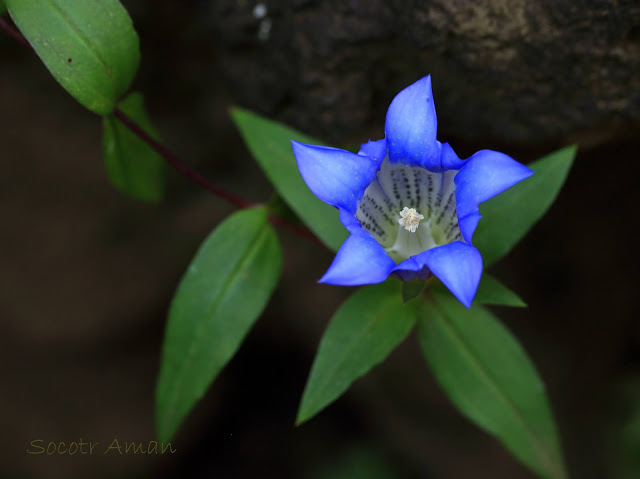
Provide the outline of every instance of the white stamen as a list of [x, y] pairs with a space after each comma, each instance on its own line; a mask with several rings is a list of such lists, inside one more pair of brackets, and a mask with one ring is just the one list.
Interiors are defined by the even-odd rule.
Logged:
[[400, 213], [401, 217], [398, 221], [399, 224], [412, 233], [415, 233], [419, 225], [420, 221], [424, 219], [423, 215], [418, 213], [415, 208], [409, 208], [405, 206]]

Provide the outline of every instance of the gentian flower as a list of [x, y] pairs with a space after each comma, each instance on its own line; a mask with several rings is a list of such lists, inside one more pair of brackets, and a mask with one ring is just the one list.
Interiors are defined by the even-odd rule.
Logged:
[[402, 90], [394, 99], [387, 112], [384, 139], [363, 144], [358, 154], [339, 149], [291, 142], [301, 176], [316, 197], [338, 209], [340, 220], [350, 234], [342, 245], [330, 267], [319, 282], [337, 285], [359, 285], [383, 282], [391, 275], [403, 281], [422, 279], [435, 275], [463, 305], [470, 307], [481, 277], [483, 266], [481, 254], [471, 243], [480, 216], [477, 206], [533, 174], [531, 170], [505, 154], [489, 150], [481, 150], [464, 160], [460, 159], [448, 143], [441, 143], [436, 139], [437, 121], [429, 75]]

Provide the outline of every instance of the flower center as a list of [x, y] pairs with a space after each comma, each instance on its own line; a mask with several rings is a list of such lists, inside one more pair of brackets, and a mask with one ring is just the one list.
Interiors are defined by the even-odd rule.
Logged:
[[400, 213], [401, 218], [398, 221], [399, 224], [409, 231], [415, 233], [419, 225], [420, 220], [424, 219], [424, 216], [418, 213], [415, 208], [409, 208], [405, 206]]
[[385, 158], [375, 179], [367, 188], [357, 208], [356, 217], [364, 228], [383, 246], [391, 258], [398, 263], [410, 257], [426, 250], [453, 242], [461, 238], [457, 217], [454, 178], [458, 171], [451, 170], [440, 173], [434, 173], [423, 168], [391, 163]]

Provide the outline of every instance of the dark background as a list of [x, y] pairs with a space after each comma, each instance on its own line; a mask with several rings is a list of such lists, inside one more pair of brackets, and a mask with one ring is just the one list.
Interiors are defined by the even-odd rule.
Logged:
[[[439, 140], [449, 141], [462, 157], [486, 147], [501, 150], [526, 163], [574, 141], [581, 147], [566, 185], [549, 213], [493, 272], [528, 302], [528, 310], [496, 310], [530, 354], [546, 383], [573, 478], [640, 478], [640, 341], [636, 241], [638, 226], [640, 119], [640, 9], [636, 1], [572, 1], [266, 1], [267, 17], [256, 19], [251, 1], [126, 1], [141, 39], [142, 61], [135, 88], [144, 92], [150, 112], [167, 146], [202, 173], [252, 201], [268, 201], [272, 190], [244, 146], [228, 115], [229, 105], [245, 106], [338, 146], [382, 137], [387, 104], [400, 89], [431, 72], [439, 121]], [[163, 456], [36, 456], [25, 453], [31, 440], [99, 442], [102, 452], [115, 437], [120, 441], [153, 441], [153, 394], [167, 307], [175, 287], [201, 239], [233, 209], [171, 170], [166, 201], [159, 205], [140, 204], [111, 189], [102, 166], [99, 119], [74, 102], [31, 53], [2, 32], [0, 78], [0, 478], [136, 477], [141, 478], [533, 478], [493, 439], [464, 420], [448, 402], [429, 373], [412, 335], [385, 363], [356, 383], [344, 397], [303, 427], [293, 427], [297, 406], [317, 344], [330, 316], [350, 290], [315, 284], [333, 258], [329, 251], [279, 230], [285, 253], [284, 277], [270, 304], [241, 349], [171, 443], [179, 452]]]

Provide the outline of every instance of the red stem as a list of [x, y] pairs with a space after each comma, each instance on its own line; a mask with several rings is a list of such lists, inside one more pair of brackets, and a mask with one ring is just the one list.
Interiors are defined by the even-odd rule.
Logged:
[[[152, 148], [172, 166], [181, 173], [189, 178], [197, 184], [233, 205], [239, 208], [245, 208], [257, 205], [248, 202], [215, 184], [192, 169], [180, 160], [170, 151], [155, 140], [134, 122], [123, 112], [116, 108], [112, 114], [117, 118], [135, 134]], [[312, 241], [318, 244], [322, 244], [308, 229], [292, 224], [277, 216], [270, 214], [269, 219], [272, 223], [288, 229], [296, 234]]]
[[269, 221], [273, 224], [285, 228], [289, 230], [295, 234], [308, 240], [309, 241], [319, 245], [324, 246], [323, 244], [311, 231], [304, 227], [290, 223], [283, 219], [271, 213], [269, 215]]
[[15, 40], [19, 43], [33, 51], [33, 48], [21, 33], [7, 22], [0, 16], [0, 27], [7, 33]]
[[[173, 153], [151, 137], [122, 111], [116, 108], [112, 114], [117, 118], [137, 136], [152, 148], [176, 170], [200, 186], [238, 208], [244, 208], [256, 206], [214, 183], [201, 175], [179, 159]], [[288, 222], [281, 218], [270, 213], [269, 218], [271, 223], [283, 227], [304, 238], [317, 244], [322, 244], [315, 235], [305, 228]], [[34, 49], [20, 32], [0, 17], [0, 27], [15, 40], [35, 53]]]
[[140, 127], [123, 112], [116, 108], [112, 114], [117, 118], [137, 136], [151, 147], [173, 167], [178, 171], [202, 187], [230, 203], [230, 204], [239, 208], [247, 208], [255, 205], [243, 199], [215, 184], [192, 169], [180, 160], [170, 151], [155, 140]]

